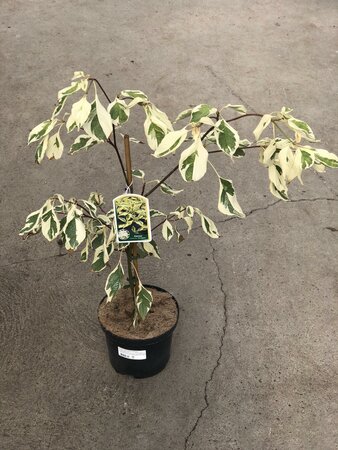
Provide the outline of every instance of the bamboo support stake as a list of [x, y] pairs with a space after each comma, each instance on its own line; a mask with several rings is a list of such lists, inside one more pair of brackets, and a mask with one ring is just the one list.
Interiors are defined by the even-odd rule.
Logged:
[[[130, 190], [131, 194], [133, 191], [133, 185], [132, 166], [131, 161], [130, 144], [129, 137], [128, 135], [124, 135], [124, 143], [125, 159], [126, 171], [128, 186]], [[131, 252], [130, 252], [133, 258], [133, 263], [138, 274], [137, 246], [137, 244], [133, 243], [131, 245], [130, 243]], [[136, 290], [135, 295], [136, 295], [138, 289], [138, 285], [137, 276], [136, 278], [135, 286]]]

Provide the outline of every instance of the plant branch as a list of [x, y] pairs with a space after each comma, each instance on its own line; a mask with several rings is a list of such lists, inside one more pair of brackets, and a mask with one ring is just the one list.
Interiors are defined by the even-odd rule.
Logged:
[[[163, 224], [166, 220], [170, 221], [171, 218], [175, 217], [175, 214], [172, 214], [168, 216], [158, 224], [154, 227], [153, 227], [151, 231], [152, 231], [152, 232]], [[174, 220], [177, 221], [181, 219], [179, 219]]]
[[[114, 123], [113, 125], [113, 140], [112, 142], [110, 138], [108, 138], [107, 142], [113, 146], [115, 150], [118, 157], [121, 168], [122, 169], [125, 180], [127, 182], [125, 170], [124, 166], [119, 150], [117, 146], [116, 133], [116, 129]], [[109, 103], [111, 103], [111, 99], [109, 97], [107, 93], [99, 81], [95, 78], [89, 78], [90, 81], [94, 81], [97, 84]]]
[[151, 189], [146, 193], [145, 192], [144, 196], [147, 197], [157, 189], [161, 186], [161, 184], [167, 180], [179, 167], [178, 163], [168, 174], [164, 177]]
[[246, 117], [250, 117], [254, 116], [259, 117], [263, 117], [263, 115], [262, 114], [254, 113], [248, 113], [250, 114], [246, 114], [233, 118], [232, 118], [228, 120], [225, 121], [228, 122], [228, 123], [234, 121], [239, 120]]
[[108, 138], [107, 142], [114, 148], [117, 155], [122, 172], [127, 186], [128, 186], [128, 182], [126, 172], [123, 161], [122, 160], [120, 153], [115, 143], [109, 138]]
[[91, 77], [89, 78], [88, 79], [88, 80], [92, 80], [92, 81], [96, 82], [102, 92], [105, 96], [108, 102], [111, 103], [111, 100], [105, 90], [101, 84], [96, 78]]

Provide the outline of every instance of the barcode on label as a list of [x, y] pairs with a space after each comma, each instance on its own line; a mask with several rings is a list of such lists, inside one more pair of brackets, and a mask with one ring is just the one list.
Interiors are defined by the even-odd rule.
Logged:
[[130, 350], [119, 347], [118, 348], [118, 355], [124, 358], [134, 360], [145, 360], [146, 358], [146, 350]]

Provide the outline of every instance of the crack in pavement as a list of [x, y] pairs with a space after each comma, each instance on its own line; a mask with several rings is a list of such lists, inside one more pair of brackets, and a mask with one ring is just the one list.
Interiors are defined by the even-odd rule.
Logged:
[[223, 347], [226, 330], [227, 322], [227, 307], [226, 302], [227, 298], [222, 277], [221, 279], [220, 269], [215, 257], [216, 250], [212, 243], [211, 237], [209, 239], [210, 245], [212, 249], [212, 254], [211, 252], [212, 259], [217, 269], [217, 275], [219, 282], [221, 291], [223, 295], [223, 313], [224, 317], [223, 321], [223, 325], [220, 337], [220, 343], [218, 349], [218, 357], [214, 366], [213, 367], [209, 377], [206, 381], [204, 387], [204, 398], [205, 404], [201, 410], [194, 424], [189, 433], [185, 439], [184, 449], [187, 450], [189, 442], [191, 437], [195, 431], [204, 413], [209, 407], [208, 390], [208, 386], [213, 380], [214, 375], [216, 371], [220, 364], [221, 359], [223, 354]]
[[[204, 384], [204, 405], [200, 411], [195, 421], [193, 426], [185, 439], [184, 449], [187, 450], [191, 438], [198, 426], [200, 421], [202, 418], [204, 413], [209, 407], [208, 388], [214, 377], [216, 371], [220, 364], [223, 353], [223, 348], [227, 324], [227, 303], [226, 305], [227, 296], [225, 290], [223, 281], [221, 277], [220, 268], [216, 260], [215, 255], [216, 250], [212, 243], [211, 237], [209, 239], [210, 245], [212, 249], [212, 259], [217, 269], [217, 275], [219, 282], [221, 291], [223, 294], [223, 312], [224, 316], [223, 325], [220, 337], [220, 343], [218, 349], [219, 354], [215, 364], [213, 367], [209, 377]], [[326, 198], [318, 197], [320, 198], [289, 200], [289, 203], [308, 202], [312, 202], [325, 200], [330, 201], [338, 201], [338, 199], [330, 198]], [[282, 200], [278, 200], [266, 206], [253, 209], [246, 213], [247, 217], [256, 212], [268, 209], [283, 201]], [[220, 221], [215, 223], [223, 223], [234, 219], [237, 217], [233, 217]]]
[[64, 254], [59, 254], [43, 257], [35, 259], [29, 259], [11, 262], [11, 263], [3, 265], [0, 265], [0, 268], [7, 267], [14, 265], [16, 265], [28, 262], [36, 262], [50, 259], [57, 258], [69, 255], [70, 254], [66, 253]]
[[[278, 200], [263, 207], [261, 207], [255, 208], [247, 212], [245, 212], [246, 218], [253, 214], [253, 213], [266, 210], [274, 206], [279, 203], [283, 202], [285, 204], [289, 203], [308, 202], [322, 201], [324, 200], [329, 201], [333, 201], [338, 202], [338, 198], [334, 198], [318, 197], [319, 198], [306, 199], [302, 199], [290, 200], [286, 201]], [[239, 219], [238, 217], [234, 216], [221, 220], [217, 221], [215, 221], [215, 224], [218, 224], [228, 222], [232, 220]], [[198, 225], [192, 229], [192, 231], [197, 229], [202, 228], [202, 225]]]

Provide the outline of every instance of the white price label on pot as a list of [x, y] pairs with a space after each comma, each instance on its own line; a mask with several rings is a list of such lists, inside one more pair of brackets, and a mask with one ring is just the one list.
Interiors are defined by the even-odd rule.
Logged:
[[124, 358], [134, 360], [145, 360], [146, 358], [146, 350], [130, 350], [119, 347], [118, 348], [118, 355]]

